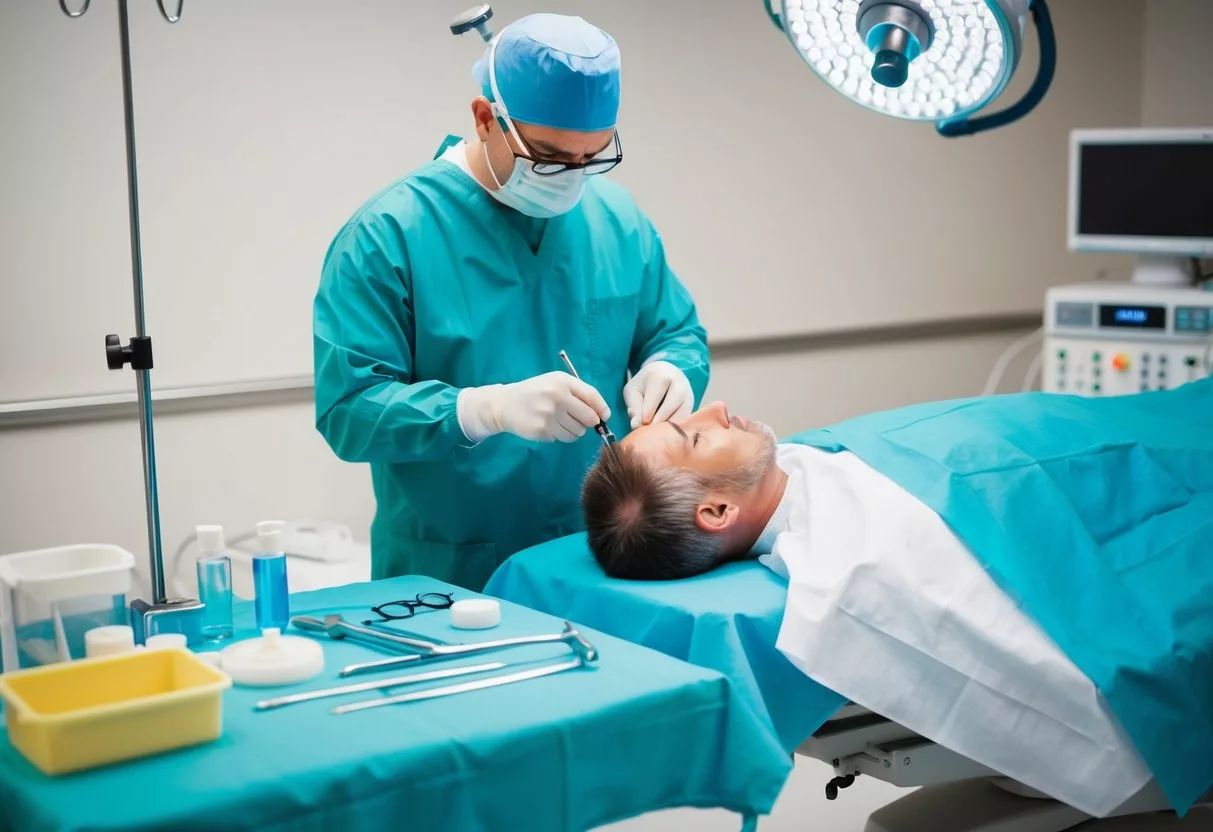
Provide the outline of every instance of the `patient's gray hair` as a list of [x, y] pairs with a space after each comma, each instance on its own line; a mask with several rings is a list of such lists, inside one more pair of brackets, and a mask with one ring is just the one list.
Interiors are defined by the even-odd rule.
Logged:
[[677, 467], [656, 468], [638, 454], [617, 444], [604, 449], [584, 480], [581, 497], [591, 551], [604, 572], [611, 577], [635, 580], [673, 580], [705, 573], [726, 560], [721, 537], [701, 530], [695, 522], [696, 509], [710, 491], [743, 493], [759, 485], [766, 466], [757, 464], [710, 476]]

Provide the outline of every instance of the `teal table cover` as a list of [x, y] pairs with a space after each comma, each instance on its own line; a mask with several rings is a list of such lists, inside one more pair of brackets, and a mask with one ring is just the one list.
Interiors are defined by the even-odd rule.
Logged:
[[[321, 676], [291, 688], [232, 688], [224, 697], [224, 735], [215, 743], [57, 778], [46, 777], [20, 756], [0, 730], [0, 829], [27, 832], [90, 832], [152, 830], [368, 830], [512, 830], [576, 832], [669, 806], [722, 807], [749, 816], [769, 813], [792, 765], [724, 676], [599, 632], [582, 630], [601, 653], [596, 666], [492, 689], [335, 716], [328, 712], [337, 704], [380, 695], [371, 692], [255, 713], [253, 703], [270, 696], [368, 680], [371, 674], [339, 680], [337, 670], [346, 664], [384, 657], [371, 646], [324, 640], [327, 667]], [[412, 576], [300, 594], [292, 597], [292, 614], [340, 613], [353, 622], [372, 618], [370, 606], [433, 591], [453, 592], [456, 599], [475, 595], [423, 577]], [[450, 628], [448, 611], [423, 612], [396, 627], [452, 643], [561, 631], [561, 619], [503, 601], [503, 623], [492, 630], [463, 631]], [[562, 645], [537, 645], [442, 662], [446, 666], [498, 660], [535, 666], [568, 659]], [[237, 605], [237, 637], [254, 635], [251, 604]], [[416, 664], [383, 675], [416, 673]]]

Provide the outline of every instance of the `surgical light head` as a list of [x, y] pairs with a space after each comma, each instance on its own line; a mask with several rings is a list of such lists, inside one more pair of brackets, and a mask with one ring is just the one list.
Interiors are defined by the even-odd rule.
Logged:
[[[782, 0], [778, 13], [772, 5], [778, 0], [766, 0], [769, 15], [800, 55], [821, 78], [852, 101], [883, 114], [909, 120], [933, 121], [944, 136], [967, 135], [1015, 121], [1036, 106], [1050, 85], [1055, 67], [1055, 45], [1045, 0]], [[1021, 101], [1001, 113], [970, 120], [1004, 91], [1022, 56], [1024, 32], [1029, 11], [1034, 18], [1041, 42], [1040, 68], [1035, 82]]]
[[901, 87], [907, 80], [911, 61], [917, 59], [932, 44], [934, 31], [928, 15], [915, 3], [886, 2], [866, 2], [860, 8], [857, 31], [865, 46], [872, 56], [870, 76], [875, 83], [892, 88]]
[[488, 22], [493, 16], [493, 12], [490, 6], [486, 4], [481, 4], [470, 8], [456, 16], [449, 26], [452, 34], [459, 36], [474, 30], [479, 33], [483, 41], [490, 42], [493, 36], [492, 30], [488, 26]]

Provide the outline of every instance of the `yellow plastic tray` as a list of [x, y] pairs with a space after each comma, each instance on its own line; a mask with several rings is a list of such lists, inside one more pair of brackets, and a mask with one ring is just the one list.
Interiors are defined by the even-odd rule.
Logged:
[[0, 675], [0, 695], [5, 705], [5, 718], [10, 741], [32, 764], [48, 775], [63, 774], [215, 740], [222, 734], [222, 694], [231, 684], [230, 678], [184, 649], [155, 649], [45, 666]]

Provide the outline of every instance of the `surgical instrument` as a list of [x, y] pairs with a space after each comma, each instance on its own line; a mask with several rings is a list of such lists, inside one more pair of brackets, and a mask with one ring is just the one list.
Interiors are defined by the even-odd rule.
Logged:
[[[321, 619], [311, 616], [297, 616], [291, 619], [292, 625], [299, 629], [312, 632], [323, 632], [333, 640], [348, 639], [380, 647], [386, 646], [403, 647], [427, 653], [431, 652], [438, 645], [430, 641], [414, 638], [382, 629], [375, 629], [345, 621], [341, 615], [331, 614]], [[410, 655], [402, 659], [413, 659]]]
[[[492, 651], [522, 645], [564, 642], [574, 652], [596, 657], [598, 651], [566, 620], [564, 630], [558, 634], [516, 637], [477, 643], [445, 645], [433, 644], [431, 649], [417, 658], [422, 659], [435, 659], [459, 656]], [[415, 660], [413, 656], [400, 656], [386, 659], [350, 665], [341, 669], [338, 675], [344, 677], [389, 668]]]
[[429, 671], [386, 679], [298, 693], [262, 700], [256, 703], [255, 710], [262, 711], [274, 709], [288, 705], [330, 697], [371, 690], [385, 689], [501, 669], [507, 665], [502, 662], [492, 662], [482, 664]]
[[383, 706], [423, 700], [500, 686], [559, 673], [580, 668], [596, 661], [597, 654], [593, 647], [585, 643], [586, 650], [574, 644], [575, 658], [569, 661], [529, 670], [410, 693], [370, 700], [338, 706], [332, 709], [331, 713], [338, 715]]
[[333, 639], [351, 638], [358, 641], [369, 642], [378, 645], [404, 646], [420, 652], [415, 654], [397, 656], [387, 659], [350, 665], [338, 672], [342, 677], [422, 660], [479, 653], [521, 645], [563, 642], [569, 645], [574, 651], [596, 656], [596, 649], [566, 620], [563, 631], [558, 634], [515, 637], [485, 642], [465, 644], [443, 644], [402, 636], [349, 623], [338, 614], [329, 614], [323, 620], [307, 616], [298, 616], [291, 621], [297, 628], [315, 632], [323, 632]]
[[[616, 441], [616, 437], [610, 430], [604, 422], [600, 420], [595, 429], [602, 439], [605, 445], [609, 446]], [[561, 349], [559, 356], [574, 377], [580, 380], [580, 377], [570, 359], [565, 351]]]

